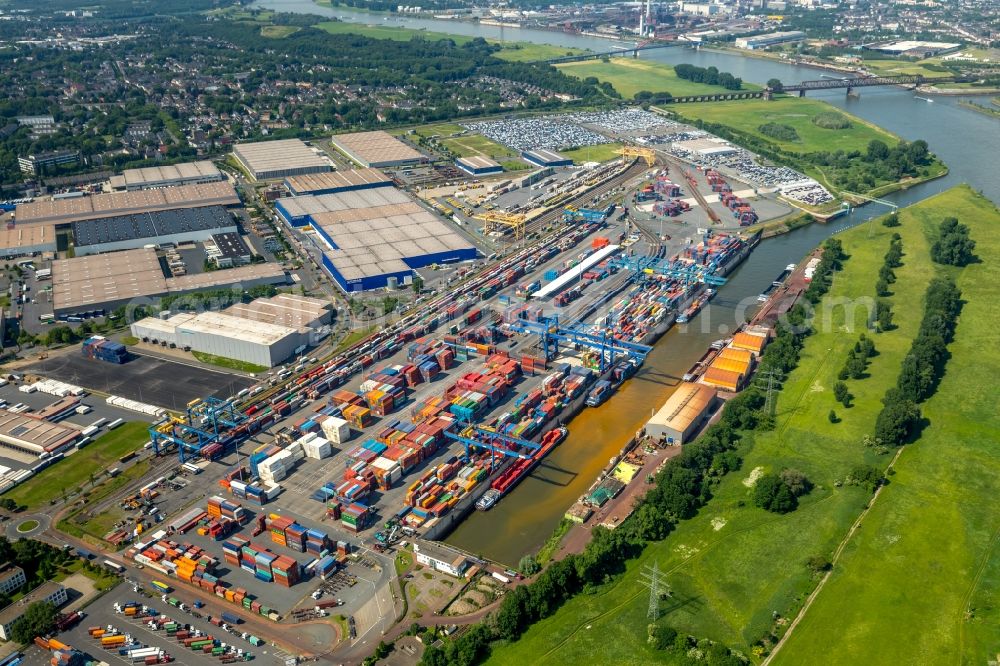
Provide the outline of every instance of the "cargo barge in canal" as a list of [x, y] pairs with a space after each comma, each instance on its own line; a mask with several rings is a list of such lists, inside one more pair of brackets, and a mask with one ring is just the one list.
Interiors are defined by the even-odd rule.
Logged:
[[528, 458], [521, 458], [505, 469], [493, 481], [490, 487], [476, 503], [476, 508], [485, 511], [491, 508], [535, 469], [548, 454], [566, 438], [568, 431], [565, 427], [558, 427], [547, 432], [542, 438], [539, 448]]

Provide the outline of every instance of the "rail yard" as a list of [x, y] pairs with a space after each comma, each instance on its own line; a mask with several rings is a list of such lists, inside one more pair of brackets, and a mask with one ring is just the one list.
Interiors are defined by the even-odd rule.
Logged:
[[[406, 191], [398, 186], [423, 168], [420, 153], [388, 135], [380, 136], [378, 159], [392, 179], [368, 167], [358, 178], [323, 174], [328, 162], [294, 145], [310, 162], [302, 168], [277, 145], [265, 167], [250, 167], [257, 179], [286, 177], [287, 195], [264, 197], [277, 189], [229, 177], [242, 192], [267, 201], [267, 213], [298, 256], [316, 270], [294, 272], [294, 281], [318, 287], [326, 279], [351, 300], [367, 291], [397, 289], [419, 277], [420, 297], [376, 322], [373, 333], [340, 350], [330, 329], [345, 330], [347, 309], [332, 312], [320, 299], [282, 294], [199, 314], [167, 309], [132, 325], [134, 351], [98, 336], [84, 343], [86, 360], [34, 359], [14, 381], [66, 397], [65, 410], [84, 415], [100, 386], [88, 378], [87, 363], [122, 368], [101, 380], [124, 394], [99, 400], [148, 424], [148, 443], [121, 464], [136, 475], [76, 517], [108, 528], [79, 541], [82, 557], [96, 538], [137, 585], [153, 592], [173, 589], [180, 606], [202, 604], [248, 624], [255, 632], [308, 654], [298, 635], [278, 627], [320, 621], [334, 607], [349, 620], [352, 644], [396, 620], [396, 599], [389, 591], [394, 553], [406, 553], [436, 575], [466, 577], [482, 572], [510, 582], [509, 566], [441, 543], [471, 512], [495, 510], [572, 432], [574, 415], [607, 402], [638, 371], [661, 335], [693, 318], [755, 246], [761, 234], [745, 227], [788, 210], [687, 152], [661, 146], [692, 138], [675, 134], [660, 142], [636, 140], [676, 126], [648, 113], [578, 118], [592, 134], [616, 122], [615, 139], [627, 138], [618, 159], [574, 165], [549, 148], [525, 143], [523, 159], [538, 168], [520, 177], [491, 173], [462, 181], [436, 166], [436, 182]], [[574, 507], [564, 507], [573, 520], [606, 519], [616, 496], [633, 497], [638, 472], [677, 439], [635, 439]], [[147, 374], [196, 371], [181, 364], [192, 349], [265, 364], [257, 370], [197, 377], [210, 390], [178, 401], [165, 387], [141, 394]], [[11, 488], [83, 449], [80, 441], [73, 450], [49, 454], [6, 481]], [[151, 273], [136, 294], [156, 294], [158, 248], [130, 249]], [[753, 368], [749, 360], [742, 368], [709, 385], [712, 393], [742, 388]], [[710, 401], [683, 430], [687, 436], [716, 403]], [[56, 390], [42, 388], [47, 376], [62, 378]], [[363, 147], [369, 136], [333, 143]], [[86, 428], [96, 438], [107, 418]], [[227, 282], [199, 278], [198, 288]], [[86, 316], [59, 316], [72, 325]]]

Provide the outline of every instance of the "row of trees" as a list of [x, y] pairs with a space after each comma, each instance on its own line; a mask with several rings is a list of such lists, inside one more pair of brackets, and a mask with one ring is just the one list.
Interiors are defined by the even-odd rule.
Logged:
[[817, 304], [829, 289], [834, 271], [840, 270], [843, 261], [847, 258], [840, 240], [835, 238], [830, 238], [824, 242], [822, 255], [819, 263], [816, 268], [810, 285], [802, 295], [812, 304]]
[[[652, 486], [628, 519], [613, 532], [599, 525], [592, 532], [592, 539], [582, 552], [551, 563], [532, 584], [517, 587], [508, 594], [486, 624], [477, 625], [454, 641], [447, 641], [442, 647], [429, 647], [420, 663], [424, 666], [470, 666], [488, 658], [491, 642], [498, 640], [516, 641], [530, 625], [553, 614], [567, 600], [579, 593], [594, 590], [623, 572], [627, 561], [639, 554], [646, 543], [664, 539], [679, 522], [691, 518], [711, 496], [713, 488], [724, 475], [739, 468], [743, 462], [736, 450], [741, 440], [741, 433], [770, 426], [767, 416], [760, 411], [766, 401], [758, 388], [752, 387], [727, 402], [719, 421], [694, 442], [686, 445], [680, 456], [669, 461], [655, 476]], [[804, 308], [797, 306], [788, 315], [792, 326], [779, 325], [774, 341], [768, 346], [761, 360], [761, 367], [786, 372], [795, 367], [802, 344], [801, 338], [808, 333]], [[801, 473], [787, 470], [781, 481], [794, 495], [808, 489], [808, 482]], [[724, 646], [715, 649], [721, 656]], [[664, 638], [657, 629], [657, 640]], [[684, 636], [686, 646], [690, 638]]]
[[947, 217], [939, 224], [939, 238], [932, 244], [931, 251], [932, 260], [941, 264], [956, 266], [964, 266], [976, 260], [974, 253], [976, 242], [969, 237], [969, 226], [959, 223], [955, 217]]
[[899, 445], [905, 442], [915, 429], [921, 416], [918, 404], [933, 395], [943, 374], [949, 355], [947, 346], [952, 340], [962, 305], [960, 290], [950, 278], [936, 277], [929, 284], [924, 301], [924, 313], [919, 332], [912, 342], [910, 350], [904, 359], [896, 387], [890, 388], [882, 399], [883, 407], [876, 420], [874, 436], [885, 445]]
[[712, 66], [705, 68], [689, 64], [679, 64], [674, 67], [675, 74], [680, 78], [689, 81], [711, 85], [717, 85], [729, 90], [740, 90], [742, 87], [742, 80], [728, 72], [720, 72], [716, 67]]
[[848, 379], [862, 379], [869, 363], [869, 359], [876, 355], [875, 343], [862, 332], [859, 339], [849, 352], [844, 366], [838, 374], [838, 379], [842, 381]]

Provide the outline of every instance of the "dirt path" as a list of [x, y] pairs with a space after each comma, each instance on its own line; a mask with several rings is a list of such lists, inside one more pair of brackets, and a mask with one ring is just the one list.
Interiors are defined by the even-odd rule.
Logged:
[[[876, 490], [872, 498], [860, 514], [838, 546], [831, 561], [830, 567], [819, 583], [810, 595], [784, 634], [763, 662], [761, 666], [769, 666], [793, 633], [829, 580], [846, 546], [857, 531], [886, 486], [881, 484]], [[904, 450], [900, 447], [886, 468], [884, 475], [888, 474]]]

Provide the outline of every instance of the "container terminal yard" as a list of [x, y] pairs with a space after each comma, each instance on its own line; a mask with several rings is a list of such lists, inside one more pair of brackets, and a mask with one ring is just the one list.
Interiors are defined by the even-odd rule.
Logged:
[[[759, 242], [760, 232], [746, 232], [749, 204], [717, 201], [732, 213], [726, 221], [704, 203], [704, 193], [729, 191], [724, 177], [710, 167], [667, 160], [660, 151], [631, 144], [614, 161], [567, 168], [551, 150], [538, 153], [558, 162], [516, 187], [493, 175], [475, 204], [452, 184], [419, 193], [427, 204], [450, 217], [453, 237], [443, 245], [423, 240], [426, 209], [387, 185], [365, 188], [364, 196], [343, 192], [279, 199], [274, 217], [304, 255], [323, 266], [341, 288], [350, 288], [354, 274], [388, 287], [411, 280], [412, 269], [430, 277], [430, 295], [359, 343], [334, 353], [323, 343], [239, 386], [238, 391], [200, 396], [169, 411], [149, 405], [148, 450], [154, 461], [147, 476], [115, 496], [146, 508], [143, 517], [116, 526], [103, 540], [123, 549], [108, 560], [148, 589], [172, 588], [187, 604], [204, 601], [273, 637], [273, 622], [303, 623], [324, 613], [314, 600], [333, 597], [351, 619], [351, 639], [392, 623], [396, 603], [385, 596], [391, 564], [382, 553], [410, 544], [419, 563], [450, 576], [488, 570], [504, 581], [510, 558], [483, 559], [474, 545], [440, 546], [465, 521], [483, 523], [573, 435], [577, 415], [602, 408], [638, 373], [661, 335], [693, 319]], [[691, 376], [713, 394], [684, 424], [667, 414], [662, 438], [632, 440], [583, 496], [561, 508], [580, 523], [594, 514], [604, 521], [617, 496], [630, 497], [650, 464], [674, 454], [666, 450], [690, 437], [718, 406], [714, 395], [742, 389], [767, 338], [766, 330], [748, 330], [719, 345], [734, 348], [719, 357], [728, 364]], [[414, 246], [397, 275], [379, 274], [356, 253], [341, 255], [350, 224], [407, 215], [407, 242]], [[473, 243], [485, 261], [451, 253]], [[673, 208], [682, 190], [702, 203]], [[276, 161], [274, 173], [294, 173], [294, 167]], [[693, 207], [703, 210], [700, 217], [682, 218]], [[385, 234], [386, 247], [405, 242]], [[460, 269], [442, 270], [457, 257]]]

